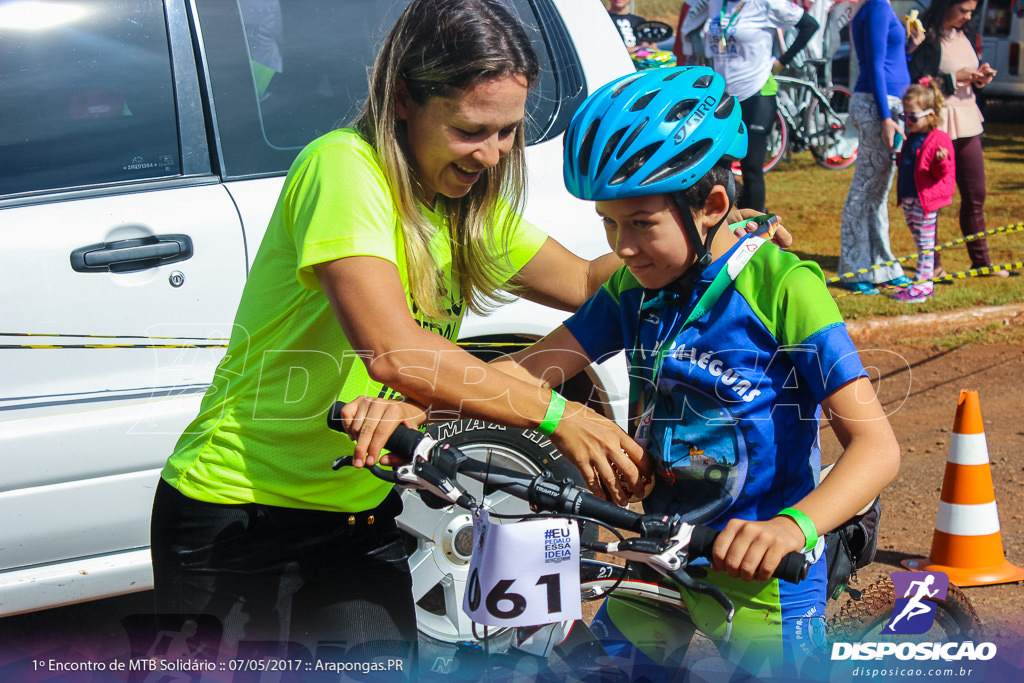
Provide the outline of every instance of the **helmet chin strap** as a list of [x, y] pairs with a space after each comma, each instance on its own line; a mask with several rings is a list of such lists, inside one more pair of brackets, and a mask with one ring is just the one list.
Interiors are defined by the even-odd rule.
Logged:
[[708, 229], [706, 238], [702, 239], [694, 220], [692, 212], [683, 192], [676, 192], [671, 195], [680, 213], [683, 223], [683, 229], [695, 251], [697, 257], [695, 261], [683, 274], [678, 281], [683, 282], [704, 269], [712, 262], [711, 247], [718, 230], [725, 222], [734, 205], [735, 189], [735, 182], [731, 172], [728, 177], [728, 182], [725, 188], [729, 202], [729, 208], [718, 221]]

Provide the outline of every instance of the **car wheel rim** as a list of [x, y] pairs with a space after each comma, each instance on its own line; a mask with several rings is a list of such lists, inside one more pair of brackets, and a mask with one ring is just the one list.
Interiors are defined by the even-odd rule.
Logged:
[[[404, 511], [397, 519], [399, 529], [407, 535], [411, 549], [409, 556], [418, 630], [429, 637], [446, 642], [476, 640], [471, 619], [461, 610], [469, 569], [469, 556], [472, 545], [472, 518], [464, 509], [452, 506], [438, 510], [430, 509], [415, 493], [405, 492], [403, 496]], [[495, 466], [536, 474], [540, 473], [540, 468], [521, 453], [503, 446], [482, 443], [459, 446], [468, 457], [489, 462]], [[488, 491], [485, 496], [483, 484], [462, 477], [459, 481], [477, 501], [482, 501], [487, 511], [506, 514], [530, 514], [528, 504], [501, 491]]]

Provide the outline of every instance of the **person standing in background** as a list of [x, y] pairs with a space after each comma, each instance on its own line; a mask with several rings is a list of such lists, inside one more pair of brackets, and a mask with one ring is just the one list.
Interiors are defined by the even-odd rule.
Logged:
[[860, 72], [850, 103], [850, 120], [858, 132], [859, 147], [854, 176], [842, 211], [839, 273], [871, 269], [843, 282], [844, 286], [859, 293], [873, 295], [878, 293], [877, 284], [905, 287], [911, 284], [899, 264], [871, 268], [895, 259], [890, 246], [888, 207], [888, 197], [895, 172], [893, 160], [903, 132], [896, 119], [902, 111], [901, 96], [911, 82], [905, 53], [906, 31], [888, 0], [867, 0], [851, 20], [851, 39], [857, 55]]
[[608, 12], [626, 47], [631, 53], [645, 45], [638, 40], [636, 32], [637, 27], [647, 21], [644, 17], [629, 13], [631, 0], [608, 0]]
[[955, 167], [953, 145], [946, 133], [938, 129], [944, 106], [944, 100], [939, 89], [926, 77], [922, 83], [912, 84], [903, 96], [903, 119], [907, 133], [907, 139], [898, 157], [897, 197], [918, 250], [918, 257], [915, 279], [924, 281], [892, 292], [893, 298], [906, 303], [923, 302], [932, 296], [937, 214], [940, 208], [951, 203], [955, 185]]
[[[907, 44], [912, 53], [909, 67], [911, 76], [915, 81], [930, 76], [945, 97], [947, 104], [940, 127], [953, 141], [956, 165], [956, 184], [961, 196], [959, 219], [961, 232], [965, 236], [986, 232], [984, 205], [986, 194], [986, 180], [982, 147], [983, 117], [976, 100], [974, 89], [986, 87], [997, 72], [987, 63], [981, 63], [976, 50], [977, 27], [972, 19], [978, 5], [977, 0], [934, 0], [922, 18], [925, 31], [912, 33]], [[992, 265], [985, 238], [966, 242], [972, 269]], [[935, 276], [944, 275], [940, 253], [935, 253]], [[1017, 272], [999, 271], [994, 276], [1007, 277]]]
[[[774, 76], [790, 63], [818, 28], [818, 24], [797, 5], [787, 0], [711, 0], [705, 5], [695, 5], [689, 10], [686, 20], [688, 26], [705, 16], [708, 20], [704, 51], [711, 57], [713, 69], [724, 77], [728, 94], [736, 97], [742, 110], [742, 119], [748, 130], [748, 148], [746, 156], [740, 161], [743, 183], [737, 206], [765, 212], [766, 194], [763, 169], [768, 145], [768, 137], [776, 120], [778, 84]], [[776, 29], [795, 28], [798, 32], [792, 43], [778, 59], [772, 57]]]

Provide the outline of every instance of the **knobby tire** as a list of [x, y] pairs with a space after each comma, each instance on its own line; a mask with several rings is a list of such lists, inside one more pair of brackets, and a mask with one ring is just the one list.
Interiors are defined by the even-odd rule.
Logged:
[[[890, 577], [886, 576], [869, 585], [864, 591], [861, 600], [856, 600], [851, 597], [827, 623], [827, 630], [833, 642], [861, 642], [870, 640], [891, 639], [892, 635], [878, 635], [892, 617], [896, 602], [895, 587]], [[943, 632], [942, 638], [947, 642], [977, 639], [982, 631], [982, 623], [969, 599], [960, 587], [950, 583], [944, 600], [930, 599], [936, 606], [935, 627]]]

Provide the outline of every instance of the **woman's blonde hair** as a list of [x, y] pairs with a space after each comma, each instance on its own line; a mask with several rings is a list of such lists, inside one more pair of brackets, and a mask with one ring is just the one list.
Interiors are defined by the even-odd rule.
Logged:
[[[400, 79], [414, 102], [422, 106], [432, 97], [455, 97], [461, 91], [487, 79], [521, 75], [532, 88], [540, 74], [537, 59], [522, 25], [499, 0], [414, 0], [401, 15], [384, 42], [373, 66], [367, 100], [353, 125], [376, 150], [394, 197], [404, 241], [410, 290], [416, 307], [431, 318], [448, 316], [438, 283], [438, 267], [429, 247], [435, 228], [417, 207], [416, 192], [419, 185], [406, 138], [405, 122], [398, 119], [396, 107]], [[495, 166], [487, 169], [466, 195], [460, 198], [438, 197], [438, 211], [447, 215], [451, 224], [453, 271], [459, 291], [452, 296], [455, 306], [466, 305], [474, 312], [483, 312], [505, 298], [499, 290], [509, 266], [494, 257], [508, 253], [509, 241], [525, 200], [525, 135], [520, 124], [511, 151]], [[495, 225], [500, 197], [509, 204], [502, 225]]]
[[941, 111], [945, 106], [945, 99], [937, 84], [931, 79], [926, 77], [917, 83], [912, 84], [904, 93], [902, 100], [904, 104], [915, 103], [923, 110], [931, 109], [933, 113], [928, 116], [929, 131], [935, 129], [941, 124]]

